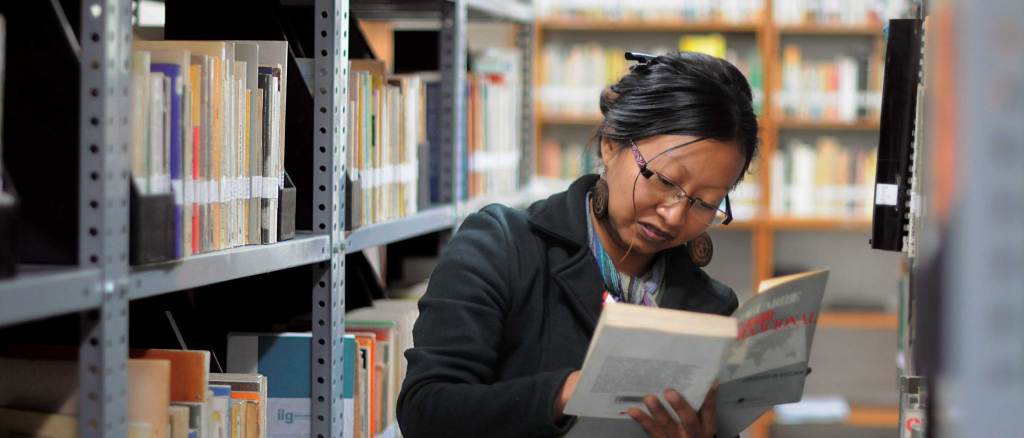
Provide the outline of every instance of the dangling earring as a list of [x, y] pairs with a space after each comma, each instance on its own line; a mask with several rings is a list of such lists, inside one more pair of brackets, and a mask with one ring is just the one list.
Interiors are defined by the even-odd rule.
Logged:
[[603, 220], [607, 218], [608, 214], [609, 191], [606, 179], [602, 176], [596, 183], [591, 194], [591, 209], [595, 217], [599, 220]]
[[711, 237], [707, 232], [703, 232], [687, 244], [687, 251], [692, 262], [698, 267], [702, 268], [708, 265], [712, 259], [713, 255], [713, 243]]

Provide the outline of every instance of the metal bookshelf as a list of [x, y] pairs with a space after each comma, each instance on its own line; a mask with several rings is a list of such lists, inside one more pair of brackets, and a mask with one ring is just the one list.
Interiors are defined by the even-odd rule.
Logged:
[[353, 231], [348, 235], [345, 249], [345, 253], [354, 253], [370, 247], [377, 246], [451, 228], [456, 225], [456, 216], [454, 206], [442, 206], [428, 209], [407, 217], [392, 220], [366, 226]]
[[[428, 209], [408, 217], [364, 227], [346, 235], [344, 183], [346, 146], [349, 10], [359, 18], [440, 17], [442, 42], [441, 61], [443, 79], [446, 157], [443, 171], [455, 193], [465, 125], [462, 115], [465, 77], [467, 20], [483, 19], [518, 23], [517, 44], [523, 52], [524, 129], [532, 129], [531, 72], [533, 23], [532, 10], [527, 3], [493, 0], [365, 0], [280, 0], [284, 6], [312, 6], [314, 29], [313, 122], [312, 205], [299, 205], [312, 211], [312, 231], [301, 232], [293, 239], [270, 245], [242, 247], [144, 266], [128, 265], [128, 132], [132, 9], [130, 0], [83, 0], [81, 11], [80, 131], [78, 265], [51, 267], [20, 267], [18, 276], [0, 281], [0, 328], [53, 316], [78, 313], [81, 324], [79, 363], [80, 396], [79, 437], [125, 437], [129, 301], [300, 266], [312, 266], [312, 303], [311, 437], [339, 437], [342, 433], [342, 350], [340, 333], [344, 333], [345, 254], [457, 226], [465, 201]], [[525, 162], [532, 162], [532, 144], [523, 144]], [[532, 166], [523, 170], [523, 175], [533, 175]]]
[[23, 267], [16, 278], [0, 282], [0, 326], [8, 325], [53, 315], [99, 308], [102, 299], [99, 293], [93, 293], [100, 277], [100, 270], [91, 268], [80, 269], [76, 267]]

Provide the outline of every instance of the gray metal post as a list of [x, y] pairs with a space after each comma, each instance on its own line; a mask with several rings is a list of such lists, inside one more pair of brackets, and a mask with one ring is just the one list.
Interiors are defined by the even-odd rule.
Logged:
[[342, 436], [344, 422], [342, 392], [343, 385], [344, 283], [344, 245], [345, 189], [344, 185], [346, 146], [348, 55], [348, 0], [317, 0], [314, 8], [315, 18], [314, 140], [313, 217], [314, 231], [330, 234], [331, 260], [318, 263], [313, 267], [314, 290], [312, 296], [313, 335], [312, 340], [312, 364], [311, 437], [318, 438]]
[[441, 90], [442, 97], [441, 116], [442, 167], [440, 177], [440, 185], [452, 189], [452, 203], [457, 206], [465, 197], [463, 175], [463, 168], [465, 164], [466, 137], [465, 128], [466, 46], [467, 7], [464, 0], [441, 0], [442, 13], [440, 39], [440, 65], [442, 81]]
[[128, 231], [128, 125], [130, 51], [132, 38], [130, 0], [84, 0], [81, 11], [80, 150], [79, 265], [86, 267], [95, 267], [101, 270], [101, 285], [88, 293], [103, 294], [100, 310], [83, 312], [81, 319], [81, 346], [79, 354], [80, 405], [79, 437], [126, 437], [127, 349], [127, 290], [124, 283], [127, 273]]

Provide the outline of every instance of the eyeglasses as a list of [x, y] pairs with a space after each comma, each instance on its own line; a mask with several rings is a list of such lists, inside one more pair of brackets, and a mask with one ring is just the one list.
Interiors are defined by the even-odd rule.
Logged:
[[[630, 138], [631, 150], [639, 168], [640, 174], [648, 184], [644, 184], [650, 192], [661, 199], [670, 207], [685, 201], [687, 208], [686, 213], [692, 218], [708, 226], [721, 225], [728, 225], [733, 219], [730, 202], [728, 194], [718, 206], [706, 202], [699, 198], [688, 195], [681, 187], [669, 178], [662, 174], [649, 168], [647, 163], [634, 141]], [[701, 138], [669, 148], [658, 155], [705, 139]]]

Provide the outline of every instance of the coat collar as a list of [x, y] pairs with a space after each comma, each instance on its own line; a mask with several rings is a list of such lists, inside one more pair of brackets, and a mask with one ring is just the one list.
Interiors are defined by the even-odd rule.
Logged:
[[[544, 200], [536, 203], [528, 209], [528, 217], [531, 224], [544, 233], [561, 241], [571, 247], [570, 256], [564, 263], [551, 268], [557, 282], [566, 293], [574, 310], [589, 331], [595, 328], [602, 306], [602, 295], [604, 288], [597, 264], [588, 246], [586, 195], [598, 180], [598, 175], [589, 174], [582, 177], [573, 182], [567, 191], [555, 194]], [[684, 245], [667, 251], [666, 276], [660, 306], [665, 308], [701, 310], [703, 293], [694, 293], [702, 289], [697, 281], [701, 278], [699, 270], [691, 261]]]

